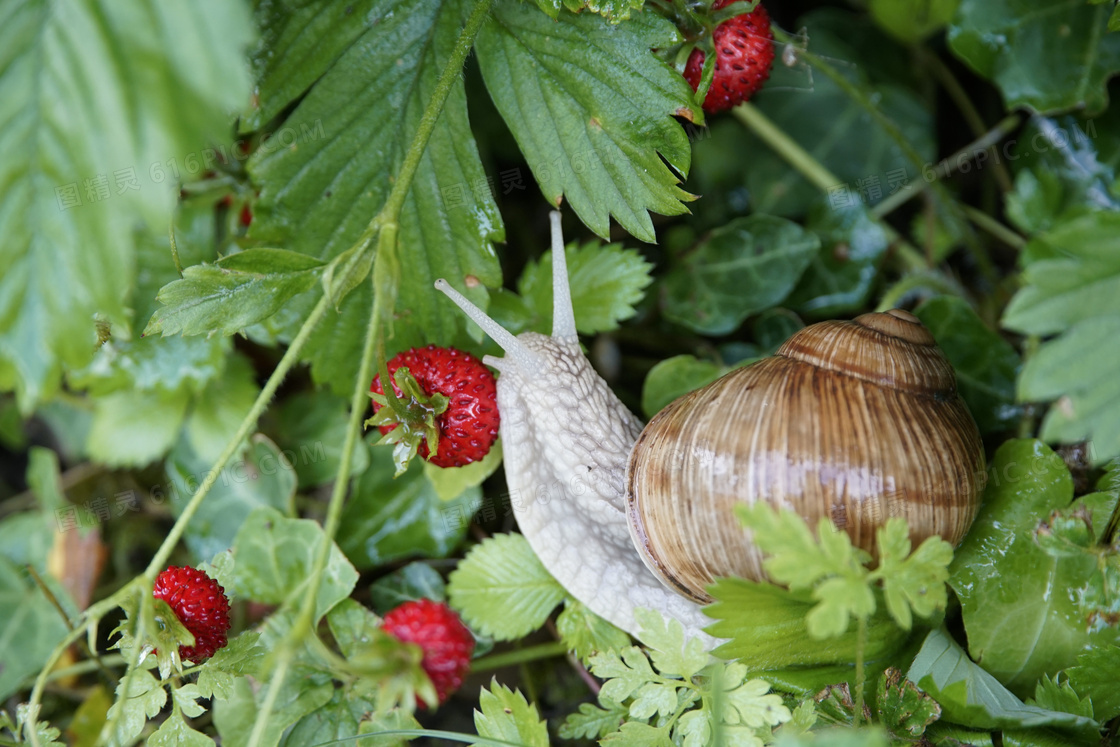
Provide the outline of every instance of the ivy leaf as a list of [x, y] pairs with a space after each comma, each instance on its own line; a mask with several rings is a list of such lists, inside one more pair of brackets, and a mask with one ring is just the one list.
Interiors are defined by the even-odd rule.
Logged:
[[1009, 429], [1020, 415], [1020, 408], [1015, 406], [1015, 382], [1021, 359], [1013, 346], [986, 325], [964, 299], [953, 296], [939, 296], [923, 303], [914, 312], [928, 329], [953, 366], [959, 390], [982, 434]]
[[664, 311], [667, 318], [702, 334], [717, 335], [731, 333], [749, 315], [781, 303], [792, 290], [820, 247], [820, 239], [797, 224], [773, 216], [756, 214], [746, 218], [739, 218], [714, 231], [674, 267], [664, 281], [665, 292]]
[[1042, 726], [1050, 726], [1090, 733], [1097, 731], [1097, 723], [1089, 718], [1024, 704], [982, 668], [972, 662], [961, 648], [942, 629], [930, 632], [906, 676], [935, 698], [942, 707], [945, 720], [965, 726], [983, 729], [1030, 728]]
[[945, 583], [949, 575], [948, 567], [953, 558], [952, 546], [936, 535], [925, 539], [912, 555], [908, 528], [904, 519], [893, 517], [877, 532], [877, 544], [880, 556], [877, 573], [881, 576], [887, 609], [900, 627], [908, 631], [912, 625], [912, 611], [921, 617], [929, 617], [936, 611], [944, 609], [948, 603]]
[[197, 174], [203, 160], [217, 161], [218, 151], [210, 145], [226, 137], [230, 116], [250, 94], [250, 81], [242, 50], [254, 33], [246, 5], [209, 0], [196, 6], [154, 6], [142, 0], [113, 0], [59, 6], [48, 2], [14, 3], [0, 12], [0, 119], [6, 156], [0, 170], [0, 253], [5, 259], [0, 283], [0, 387], [16, 391], [24, 415], [59, 389], [62, 367], [80, 368], [91, 360], [96, 340], [94, 314], [111, 323], [127, 325], [126, 298], [136, 279], [136, 224], [165, 234], [178, 188], [178, 176], [168, 179], [169, 163]]
[[472, 549], [449, 578], [448, 594], [452, 604], [472, 627], [498, 640], [512, 640], [523, 636], [542, 626], [550, 613], [566, 597], [566, 592], [546, 570], [521, 534], [499, 534], [488, 539]]
[[[1113, 340], [1120, 334], [1120, 263], [1114, 250], [1114, 237], [1120, 229], [1120, 212], [1093, 212], [1065, 220], [1030, 242], [1024, 255], [1023, 286], [1005, 310], [1003, 325], [1025, 334], [1061, 336], [1043, 344], [1025, 365], [1018, 380], [1018, 396], [1023, 401], [1058, 400], [1049, 410], [1043, 422], [1041, 437], [1048, 441], [1075, 442], [1092, 439], [1092, 458], [1098, 465], [1120, 454], [1120, 384], [1110, 373], [1120, 362]], [[1086, 361], [1085, 365], [1069, 366], [1072, 360]]]
[[650, 648], [650, 656], [654, 665], [663, 675], [676, 676], [686, 680], [690, 679], [707, 665], [709, 657], [700, 640], [693, 638], [689, 639], [686, 646], [683, 627], [679, 621], [652, 610], [641, 608], [634, 611], [635, 620], [639, 628], [639, 639]]
[[[1061, 0], [962, 0], [948, 32], [949, 45], [953, 52], [981, 75], [993, 81], [1002, 93], [1008, 109], [1027, 107], [1042, 114], [1073, 109], [1084, 109], [1090, 114], [1101, 112], [1108, 104], [1106, 81], [1120, 69], [1120, 38], [1106, 33], [1110, 8], [1082, 3], [1071, 5]], [[1024, 55], [1026, 49], [1032, 50], [1032, 54]]]
[[546, 724], [540, 717], [535, 706], [529, 704], [520, 692], [513, 691], [493, 679], [490, 688], [481, 690], [479, 701], [480, 710], [474, 710], [475, 725], [479, 736], [503, 740], [528, 747], [547, 747], [549, 742]]
[[609, 219], [612, 215], [626, 231], [644, 241], [653, 242], [656, 236], [647, 210], [673, 216], [687, 212], [682, 202], [693, 198], [678, 186], [679, 177], [687, 174], [691, 159], [687, 136], [672, 118], [673, 114], [696, 122], [703, 117], [684, 78], [649, 51], [675, 42], [678, 34], [669, 22], [649, 11], [635, 12], [626, 24], [613, 25], [598, 15], [565, 12], [552, 19], [538, 9], [517, 0], [499, 0], [475, 42], [481, 71], [490, 95], [525, 156], [547, 201], [557, 207], [565, 200], [588, 227], [603, 239], [609, 237]]
[[[652, 281], [650, 274], [652, 267], [637, 251], [624, 249], [621, 244], [607, 244], [594, 241], [582, 245], [572, 242], [565, 247], [567, 265], [577, 331], [590, 334], [617, 329], [619, 322], [632, 317], [645, 289]], [[518, 291], [547, 329], [551, 329], [553, 304], [551, 251], [547, 251], [539, 261], [527, 264], [518, 284]]]
[[[289, 600], [297, 601], [310, 582], [310, 574], [323, 537], [322, 527], [312, 520], [288, 518], [274, 509], [262, 506], [249, 514], [238, 533], [233, 546], [234, 570], [232, 592], [241, 597], [269, 604], [281, 604]], [[334, 545], [325, 569], [314, 612], [316, 621], [338, 602], [350, 595], [358, 578], [357, 571]]]
[[556, 626], [562, 640], [569, 649], [586, 664], [592, 655], [601, 651], [618, 651], [630, 645], [630, 637], [624, 632], [597, 615], [579, 601], [569, 597], [565, 601], [565, 607], [556, 620]]
[[[1120, 629], [1115, 626], [1094, 630], [1082, 605], [1085, 591], [1099, 574], [1095, 557], [1089, 554], [1059, 558], [1051, 557], [1034, 539], [1041, 519], [1069, 506], [1073, 495], [1072, 480], [1063, 460], [1038, 440], [1011, 440], [999, 448], [992, 462], [990, 479], [983, 498], [981, 511], [953, 560], [949, 582], [960, 600], [970, 654], [1013, 692], [1026, 696], [1042, 674], [1052, 674], [1075, 665], [1082, 652], [1120, 643]], [[1117, 501], [1114, 493], [1097, 493], [1080, 500], [1094, 517], [1094, 525], [1102, 528]], [[1054, 594], [1052, 589], [1065, 589], [1064, 594]]]
[[[463, 4], [455, 0], [377, 0], [335, 11], [330, 0], [317, 0], [293, 9], [283, 4], [271, 5], [263, 15], [264, 36], [281, 43], [272, 60], [261, 60], [266, 76], [260, 93], [262, 111], [278, 112], [309, 87], [282, 126], [292, 133], [294, 147], [261, 147], [250, 160], [247, 168], [261, 190], [249, 236], [327, 261], [350, 248], [385, 202], [393, 183], [386, 175], [397, 174], [440, 73], [458, 39]], [[486, 286], [501, 285], [500, 267], [490, 242], [502, 240], [504, 229], [471, 133], [462, 81], [457, 79], [435, 126], [402, 209], [398, 236], [401, 274], [396, 309], [409, 310], [395, 324], [434, 344], [448, 344], [463, 324], [458, 315], [447, 313], [446, 299], [432, 289], [435, 278], [443, 276], [462, 290], [469, 275], [478, 281], [463, 291], [477, 304], [486, 307]], [[371, 292], [363, 282], [339, 304], [339, 314], [328, 314], [305, 353], [316, 381], [330, 384], [337, 394], [348, 396], [360, 361], [360, 347], [369, 314]], [[298, 310], [309, 309], [314, 297], [306, 295], [293, 302]]]

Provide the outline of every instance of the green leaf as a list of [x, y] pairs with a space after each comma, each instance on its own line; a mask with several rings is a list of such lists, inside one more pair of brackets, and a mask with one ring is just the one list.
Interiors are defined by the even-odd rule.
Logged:
[[672, 119], [674, 114], [695, 122], [703, 118], [683, 77], [651, 54], [650, 49], [668, 46], [678, 38], [671, 24], [650, 11], [635, 12], [627, 23], [614, 25], [597, 15], [563, 12], [554, 21], [533, 6], [514, 0], [498, 0], [475, 45], [486, 88], [526, 158], [547, 202], [558, 207], [564, 200], [594, 233], [608, 239], [611, 215], [633, 236], [651, 243], [656, 237], [647, 210], [672, 216], [687, 212], [681, 201], [692, 198], [677, 185], [689, 169], [691, 154], [684, 130]]
[[[715, 601], [705, 608], [705, 614], [719, 621], [705, 629], [715, 637], [729, 639], [715, 651], [718, 656], [740, 660], [754, 671], [784, 669], [788, 667], [811, 667], [854, 662], [858, 643], [858, 631], [854, 621], [842, 635], [820, 641], [809, 638], [806, 617], [814, 605], [777, 586], [735, 578], [720, 578], [708, 590]], [[893, 623], [884, 610], [869, 618], [865, 657], [870, 660], [882, 657], [898, 649], [906, 639], [906, 633]]]
[[0, 168], [0, 248], [4, 269], [0, 283], [0, 388], [16, 392], [23, 414], [58, 391], [63, 367], [79, 368], [91, 360], [96, 339], [95, 318], [125, 325], [127, 295], [136, 279], [136, 242], [132, 229], [139, 224], [163, 235], [178, 191], [179, 167], [192, 174], [217, 160], [218, 150], [211, 145], [227, 141], [230, 116], [250, 95], [250, 81], [242, 50], [252, 39], [252, 22], [245, 4], [210, 0], [191, 6], [153, 5], [142, 0], [87, 1], [63, 6], [42, 2], [12, 4], [0, 12], [0, 120], [6, 157]]
[[876, 22], [883, 28], [897, 38], [906, 43], [916, 43], [946, 26], [953, 16], [961, 0], [871, 0], [869, 9]]
[[876, 704], [880, 721], [895, 733], [907, 737], [920, 737], [930, 724], [938, 720], [941, 715], [941, 707], [934, 699], [916, 687], [914, 683], [903, 677], [901, 671], [893, 667], [888, 669], [880, 679]]
[[[1109, 627], [1093, 631], [1087, 624], [1080, 600], [1097, 571], [1095, 558], [1088, 555], [1060, 558], [1052, 557], [1034, 541], [1037, 525], [1054, 511], [1068, 507], [1073, 496], [1073, 484], [1062, 459], [1037, 440], [1015, 440], [1005, 443], [994, 456], [980, 514], [955, 556], [949, 582], [960, 599], [970, 654], [1010, 690], [1026, 696], [1040, 677], [1073, 666], [1082, 652], [1120, 643], [1120, 629]], [[1105, 521], [1109, 511], [1101, 511], [1097, 521]], [[1053, 589], [1065, 589], [1063, 594], [1054, 594]]]
[[605, 680], [600, 692], [600, 702], [611, 701], [621, 703], [643, 686], [658, 679], [643, 651], [635, 645], [619, 651], [600, 652], [590, 657], [590, 671], [598, 677]]
[[619, 731], [607, 735], [599, 744], [611, 747], [670, 747], [673, 743], [670, 738], [668, 726], [656, 727], [637, 721], [628, 721], [622, 725]]
[[161, 289], [157, 297], [164, 306], [155, 312], [144, 331], [144, 335], [194, 335], [216, 333], [226, 335], [233, 334], [274, 314], [291, 298], [314, 287], [323, 263], [311, 257], [287, 250], [258, 248], [225, 257], [212, 265], [205, 264], [185, 268], [182, 279], [174, 281]]
[[406, 602], [424, 598], [436, 601], [444, 601], [446, 597], [444, 581], [438, 572], [427, 563], [413, 562], [396, 571], [379, 579], [370, 587], [371, 605], [375, 610], [382, 614]]
[[819, 237], [822, 249], [813, 255], [807, 268], [785, 303], [802, 314], [818, 318], [832, 318], [861, 309], [865, 306], [879, 275], [879, 266], [888, 248], [890, 240], [883, 225], [875, 220], [862, 203], [835, 208], [820, 199], [811, 207], [805, 226]]
[[[277, 447], [264, 436], [257, 435], [236, 460], [221, 472], [215, 485], [187, 526], [184, 539], [198, 560], [208, 562], [217, 554], [231, 548], [243, 524], [252, 511], [260, 507], [268, 507], [289, 516], [292, 512], [296, 483], [294, 469]], [[171, 510], [178, 517], [201, 485], [212, 463], [209, 458], [201, 458], [185, 445], [173, 451], [165, 464], [170, 483]]]
[[615, 23], [629, 19], [632, 11], [642, 8], [643, 3], [639, 0], [534, 0], [537, 6], [552, 18], [556, 20], [563, 9], [578, 13], [585, 9], [601, 15]]
[[[288, 132], [290, 141], [257, 150], [247, 166], [260, 191], [249, 236], [328, 261], [350, 248], [384, 204], [404, 156], [460, 31], [462, 4], [456, 0], [421, 0], [364, 2], [340, 12], [323, 0], [293, 8], [277, 3], [263, 13], [264, 36], [280, 45], [276, 51], [265, 49], [259, 57], [266, 76], [261, 94], [263, 116], [279, 111], [309, 87], [278, 133]], [[485, 286], [501, 286], [500, 267], [490, 242], [503, 240], [504, 229], [471, 132], [462, 80], [456, 80], [431, 136], [400, 214], [398, 239], [401, 274], [396, 309], [407, 310], [394, 325], [434, 344], [448, 344], [463, 324], [432, 285], [438, 276], [463, 289], [469, 276], [479, 281], [463, 291], [478, 305], [486, 307]], [[362, 283], [340, 303], [338, 314], [328, 314], [304, 354], [318, 383], [328, 383], [339, 395], [350, 395], [370, 310], [370, 284]], [[308, 294], [293, 302], [297, 309], [309, 309], [315, 298]]]
[[483, 459], [460, 467], [442, 468], [424, 460], [424, 473], [439, 499], [446, 502], [457, 498], [466, 492], [480, 485], [498, 469], [502, 462], [503, 454], [500, 438], [492, 446]]
[[721, 721], [725, 724], [739, 724], [755, 729], [762, 727], [775, 727], [791, 719], [792, 715], [783, 703], [781, 696], [770, 692], [770, 684], [762, 679], [746, 679], [747, 673], [746, 667], [740, 664], [718, 664], [719, 669], [713, 679], [713, 686], [723, 689], [719, 711]]
[[210, 382], [206, 388], [196, 399], [185, 423], [186, 441], [197, 456], [211, 464], [215, 463], [228, 443], [237, 432], [245, 415], [251, 408], [260, 392], [256, 382], [256, 374], [250, 361], [240, 354], [234, 354], [228, 358], [226, 368], [221, 377]]
[[[1120, 382], [1110, 374], [1120, 363], [1113, 341], [1120, 332], [1120, 263], [1114, 250], [1114, 237], [1120, 229], [1120, 212], [1087, 213], [1064, 221], [1034, 240], [1026, 249], [1023, 287], [1008, 306], [1003, 319], [1004, 326], [1026, 334], [1045, 335], [1060, 333], [1060, 337], [1043, 344], [1024, 366], [1018, 381], [1018, 395], [1021, 400], [1058, 400], [1046, 414], [1040, 436], [1045, 440], [1069, 443], [1092, 439], [1092, 460], [1099, 465], [1120, 453]], [[1084, 361], [1085, 365], [1070, 365], [1070, 361]]]
[[[263, 745], [277, 745], [286, 729], [308, 714], [321, 709], [331, 701], [335, 688], [328, 675], [301, 671], [297, 668], [285, 678], [277, 695], [259, 743]], [[258, 687], [247, 678], [237, 678], [230, 697], [214, 701], [212, 708], [214, 723], [221, 738], [223, 747], [247, 747], [261, 705], [268, 696], [270, 688], [277, 686], [276, 681]]]
[[730, 370], [716, 363], [698, 359], [694, 356], [685, 354], [665, 359], [657, 363], [646, 376], [642, 392], [642, 411], [650, 418], [671, 402], [683, 395], [707, 385]]
[[123, 390], [94, 400], [94, 413], [85, 447], [92, 459], [110, 466], [144, 466], [161, 458], [176, 441], [191, 399], [190, 393], [183, 389], [173, 392]]
[[539, 716], [536, 707], [529, 704], [520, 692], [513, 691], [493, 679], [490, 689], [481, 689], [479, 704], [481, 710], [474, 710], [474, 721], [479, 736], [503, 740], [528, 747], [547, 747], [549, 742], [546, 724]]
[[[310, 573], [323, 538], [322, 528], [314, 521], [303, 519], [291, 519], [272, 508], [260, 507], [249, 514], [238, 532], [233, 546], [234, 568], [232, 593], [249, 600], [271, 604], [281, 604], [289, 600], [297, 603], [310, 582]], [[335, 545], [331, 551], [319, 589], [313, 617], [316, 621], [338, 602], [350, 595], [359, 575]]]
[[[621, 244], [602, 245], [598, 240], [581, 245], [576, 242], [569, 243], [565, 248], [569, 280], [577, 330], [588, 335], [617, 329], [618, 323], [635, 315], [635, 307], [642, 299], [646, 288], [652, 281], [650, 274], [652, 267], [637, 251], [623, 248]], [[553, 300], [551, 251], [547, 251], [538, 262], [529, 262], [518, 281], [518, 291], [547, 329], [551, 329]]]
[[179, 712], [173, 712], [149, 738], [146, 743], [146, 747], [212, 747], [215, 743], [213, 739], [189, 727]]
[[344, 599], [327, 614], [328, 625], [342, 655], [347, 658], [353, 657], [364, 643], [368, 643], [370, 631], [380, 627], [381, 621], [379, 617], [353, 599]]
[[498, 534], [472, 549], [449, 578], [448, 594], [452, 604], [472, 627], [499, 640], [511, 640], [522, 637], [543, 625], [551, 612], [566, 596], [566, 592], [545, 569], [523, 536], [519, 534]]
[[709, 657], [701, 641], [694, 637], [689, 639], [686, 646], [683, 627], [680, 622], [653, 610], [639, 608], [634, 611], [635, 620], [639, 627], [638, 637], [650, 650], [650, 657], [654, 665], [663, 675], [679, 677], [687, 681], [698, 673], [708, 662]]
[[876, 533], [879, 552], [879, 565], [876, 573], [881, 576], [887, 609], [901, 628], [909, 630], [912, 625], [911, 611], [921, 617], [929, 617], [947, 606], [947, 593], [945, 583], [949, 575], [948, 567], [953, 558], [953, 546], [938, 536], [927, 537], [912, 555], [908, 524], [903, 518], [893, 517]]
[[1069, 678], [1069, 683], [1077, 693], [1089, 697], [1092, 701], [1095, 718], [1102, 724], [1120, 716], [1120, 688], [1115, 687], [1120, 669], [1120, 646], [1110, 645], [1084, 652], [1078, 657], [1076, 666], [1065, 670]]
[[296, 722], [280, 742], [282, 747], [300, 747], [304, 745], [318, 745], [335, 743], [365, 745], [367, 740], [356, 740], [350, 739], [360, 733], [361, 725], [376, 709], [376, 705], [370, 700], [351, 689], [340, 688], [335, 691], [331, 700], [323, 706], [309, 713]]
[[117, 699], [109, 711], [106, 732], [109, 724], [116, 723], [116, 730], [112, 734], [103, 732], [102, 737], [110, 745], [130, 745], [142, 731], [147, 720], [153, 718], [159, 714], [167, 700], [167, 693], [162, 684], [146, 669], [134, 669], [129, 677], [121, 678], [116, 690]]
[[232, 639], [200, 667], [197, 682], [198, 691], [201, 697], [225, 699], [232, 695], [235, 678], [250, 675], [258, 675], [261, 664], [267, 652], [259, 645], [260, 633], [253, 631], [245, 631]]
[[17, 692], [24, 678], [38, 671], [45, 663], [50, 654], [67, 633], [63, 619], [26, 573], [5, 558], [0, 557], [0, 660], [4, 663], [0, 670], [0, 698], [7, 698]]
[[[360, 724], [359, 733], [371, 735], [376, 735], [380, 732], [423, 728], [411, 713], [399, 708], [384, 712], [378, 712], [371, 714], [370, 718]], [[409, 738], [392, 735], [385, 736], [367, 736], [358, 743], [363, 747], [403, 747], [410, 742]]]
[[594, 613], [582, 603], [570, 597], [565, 600], [564, 608], [557, 618], [556, 626], [562, 641], [585, 664], [593, 654], [602, 651], [618, 651], [630, 645], [630, 636]]
[[[287, 398], [267, 413], [261, 429], [269, 434], [287, 457], [287, 462], [295, 467], [299, 488], [304, 489], [332, 481], [337, 473], [348, 420], [347, 401], [327, 391], [302, 392]], [[362, 443], [356, 441], [351, 463], [352, 475], [361, 475], [369, 465], [369, 449]]]
[[1041, 726], [1054, 726], [1067, 729], [1091, 731], [1097, 728], [1096, 723], [1086, 717], [1025, 705], [982, 668], [972, 662], [961, 648], [942, 629], [930, 632], [906, 676], [935, 698], [942, 707], [944, 719], [964, 726], [986, 729], [1031, 728]]
[[949, 28], [948, 39], [951, 50], [981, 75], [989, 79], [1000, 89], [1008, 109], [1026, 107], [1042, 114], [1083, 108], [1090, 114], [1101, 112], [1108, 104], [1106, 81], [1120, 70], [1120, 38], [1105, 33], [1110, 10], [1106, 7], [1052, 0], [962, 0], [958, 11]]
[[766, 214], [737, 219], [714, 231], [674, 267], [664, 281], [665, 292], [664, 313], [667, 318], [702, 334], [717, 335], [732, 332], [749, 315], [782, 303], [820, 248], [819, 238], [795, 223]]
[[[828, 209], [854, 208], [861, 201], [869, 207], [905, 188], [924, 185], [920, 169], [905, 158], [894, 141], [853, 98], [828, 77], [816, 71], [784, 91], [764, 90], [752, 103], [784, 134], [794, 140], [840, 181], [827, 190]], [[934, 161], [937, 154], [930, 105], [915, 92], [919, 87], [910, 66], [897, 64], [911, 53], [875, 28], [870, 18], [838, 8], [822, 8], [802, 16], [787, 27], [808, 30], [811, 52], [828, 58], [834, 68], [873, 101], [925, 161]], [[687, 184], [708, 199], [738, 199], [743, 205], [731, 204], [732, 216], [749, 211], [790, 217], [802, 215], [820, 204], [820, 187], [809, 182], [778, 153], [737, 124], [723, 128], [716, 125], [711, 137], [695, 143], [696, 173], [702, 175], [714, 166], [719, 178]], [[704, 210], [703, 199], [695, 210]], [[783, 65], [775, 65], [775, 76]]]
[[569, 714], [559, 729], [559, 735], [565, 739], [600, 739], [608, 734], [618, 730], [624, 719], [628, 714], [628, 708], [616, 703], [608, 702], [606, 710], [589, 703], [580, 704], [578, 712]]
[[1014, 425], [1019, 416], [1019, 408], [1014, 405], [1016, 374], [1020, 365], [1020, 359], [1013, 346], [985, 325], [964, 299], [951, 296], [939, 296], [924, 303], [915, 310], [916, 315], [929, 330], [953, 366], [960, 392], [982, 433], [1005, 430]]
[[344, 509], [337, 540], [344, 553], [362, 570], [400, 559], [415, 556], [442, 557], [451, 553], [461, 541], [480, 500], [480, 488], [470, 488], [452, 501], [441, 501], [417, 460], [402, 477], [394, 479], [394, 467], [390, 448], [370, 447], [370, 466], [354, 483], [354, 489]]

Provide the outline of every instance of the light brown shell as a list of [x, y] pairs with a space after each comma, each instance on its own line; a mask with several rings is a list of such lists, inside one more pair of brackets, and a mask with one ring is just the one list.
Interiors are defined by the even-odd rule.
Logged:
[[956, 390], [953, 369], [920, 320], [903, 310], [865, 315], [850, 322], [830, 320], [796, 332], [770, 359], [733, 371], [708, 386], [677, 399], [651, 419], [633, 448], [627, 472], [628, 508], [632, 536], [647, 565], [667, 586], [701, 603], [711, 601], [704, 588], [720, 575], [763, 580], [762, 556], [732, 511], [735, 504], [762, 501], [799, 512], [815, 528], [819, 516], [827, 516], [861, 548], [875, 554], [875, 530], [893, 515], [907, 518], [915, 545], [935, 533], [956, 546], [975, 517], [985, 477], [983, 449], [977, 427]]

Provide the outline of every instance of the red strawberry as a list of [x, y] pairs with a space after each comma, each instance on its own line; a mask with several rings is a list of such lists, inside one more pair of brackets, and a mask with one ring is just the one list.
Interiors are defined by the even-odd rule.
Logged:
[[[438, 705], [444, 703], [453, 691], [458, 689], [469, 669], [475, 642], [473, 635], [462, 623], [458, 615], [444, 603], [438, 603], [428, 599], [422, 599], [407, 602], [393, 609], [384, 616], [382, 627], [384, 631], [403, 641], [414, 643], [420, 646], [424, 652], [421, 666], [432, 681], [438, 696]], [[424, 703], [430, 708], [434, 704]]]
[[179, 620], [195, 637], [195, 645], [191, 647], [181, 646], [179, 652], [180, 658], [197, 663], [209, 657], [227, 644], [227, 632], [230, 627], [228, 600], [221, 585], [202, 571], [188, 567], [169, 567], [157, 577], [153, 590], [153, 596], [166, 602], [172, 609]]
[[[725, 111], [747, 100], [760, 89], [768, 77], [774, 56], [773, 37], [767, 10], [759, 3], [752, 12], [736, 16], [719, 24], [714, 31], [712, 40], [716, 56], [714, 75], [702, 108], [709, 113]], [[685, 78], [695, 91], [699, 86], [706, 52], [696, 47], [689, 57], [684, 73]], [[735, 0], [717, 0], [712, 6], [713, 11], [731, 4]]]
[[[388, 408], [379, 376], [371, 384], [374, 415], [366, 425], [376, 425], [384, 437], [383, 442], [399, 444], [395, 453], [400, 473], [414, 453], [441, 467], [457, 467], [482, 459], [488, 452], [498, 435], [499, 419], [494, 376], [477, 357], [455, 349], [430, 345], [424, 348], [414, 348], [399, 354], [389, 361], [387, 367], [394, 384], [394, 390], [403, 406], [401, 413]], [[429, 444], [434, 444], [434, 454], [429, 455]]]

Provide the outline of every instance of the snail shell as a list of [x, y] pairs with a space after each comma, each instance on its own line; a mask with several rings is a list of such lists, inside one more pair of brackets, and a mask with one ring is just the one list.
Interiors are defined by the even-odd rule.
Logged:
[[772, 357], [736, 371], [667, 405], [644, 429], [631, 452], [626, 477], [630, 535], [648, 567], [665, 585], [702, 604], [711, 601], [705, 589], [716, 577], [733, 575], [763, 580], [762, 554], [750, 541], [733, 512], [735, 504], [762, 501], [798, 512], [815, 528], [819, 517], [825, 516], [850, 535], [854, 544], [875, 555], [875, 530], [895, 515], [907, 519], [913, 544], [936, 534], [956, 546], [975, 517], [985, 477], [983, 449], [976, 425], [956, 390], [953, 368], [919, 320], [903, 310], [863, 315], [851, 322], [833, 321], [812, 325], [794, 334]]

